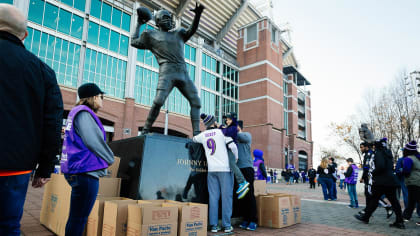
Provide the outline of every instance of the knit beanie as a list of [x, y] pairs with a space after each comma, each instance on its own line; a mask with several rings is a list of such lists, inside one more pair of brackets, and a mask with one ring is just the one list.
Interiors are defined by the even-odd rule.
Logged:
[[416, 151], [417, 149], [417, 145], [416, 141], [411, 141], [411, 142], [406, 144], [404, 148], [404, 149], [412, 151]]
[[200, 116], [203, 121], [203, 122], [206, 127], [207, 128], [208, 128], [216, 122], [214, 121], [216, 121], [214, 116], [212, 115], [207, 115], [203, 113]]
[[254, 157], [261, 158], [263, 157], [263, 151], [258, 149], [255, 149], [253, 152]]

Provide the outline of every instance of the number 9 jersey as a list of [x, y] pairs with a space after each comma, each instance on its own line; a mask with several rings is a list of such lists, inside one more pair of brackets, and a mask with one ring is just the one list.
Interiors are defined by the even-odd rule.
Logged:
[[230, 172], [229, 162], [228, 158], [228, 154], [226, 144], [233, 140], [229, 137], [225, 137], [220, 129], [210, 129], [203, 132], [193, 137], [193, 141], [197, 143], [201, 143], [204, 147], [208, 165], [208, 172]]

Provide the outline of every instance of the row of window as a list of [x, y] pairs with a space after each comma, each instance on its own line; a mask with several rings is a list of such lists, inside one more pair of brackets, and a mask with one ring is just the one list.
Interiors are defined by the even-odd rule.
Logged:
[[224, 77], [234, 82], [239, 83], [239, 72], [233, 68], [229, 67], [231, 66], [223, 65], [223, 77]]
[[216, 114], [217, 110], [216, 108], [219, 103], [219, 100], [220, 96], [202, 89], [201, 92], [200, 101], [201, 99], [201, 112], [206, 114], [211, 115], [218, 117], [218, 114]]
[[36, 55], [53, 69], [56, 73], [58, 83], [73, 87], [77, 87], [77, 79], [79, 67], [80, 51], [81, 46], [68, 41], [28, 27], [28, 36], [24, 43], [26, 48], [34, 54]]
[[111, 30], [105, 26], [99, 25], [93, 22], [89, 22], [88, 37], [88, 42], [93, 44], [120, 54], [126, 56], [128, 55], [129, 39], [128, 37], [113, 30]]
[[[156, 90], [158, 79], [158, 73], [142, 67], [136, 65], [136, 70], [134, 90], [134, 98], [137, 103], [149, 106], [153, 105], [153, 100], [156, 94]], [[170, 112], [174, 112], [186, 115], [189, 115], [190, 111], [190, 106], [188, 101], [180, 92], [177, 88], [174, 88], [168, 97], [168, 108]], [[166, 105], [162, 108], [166, 109]]]
[[69, 35], [82, 40], [83, 22], [83, 18], [79, 16], [49, 3], [42, 0], [31, 0], [30, 3], [28, 15], [28, 19], [33, 22], [37, 23], [44, 26], [56, 31]]
[[57, 0], [67, 5], [77, 9], [83, 12], [85, 11], [86, 0]]
[[131, 16], [128, 14], [108, 4], [101, 0], [92, 0], [91, 5], [90, 15], [99, 19], [103, 21], [111, 24], [128, 32], [130, 32], [130, 26]]
[[216, 59], [204, 53], [202, 53], [202, 66], [207, 69], [212, 71], [218, 73], [218, 64]]
[[101, 53], [87, 47], [83, 76], [83, 83], [90, 82], [96, 83], [100, 87], [107, 93], [105, 94], [112, 96], [123, 99], [125, 94], [125, 90], [127, 62], [123, 60]]
[[233, 99], [238, 99], [239, 96], [238, 91], [238, 86], [228, 81], [224, 80], [223, 81], [223, 94]]
[[202, 86], [206, 87], [215, 91], [219, 91], [219, 84], [220, 78], [218, 78], [214, 75], [203, 70], [202, 69], [201, 84]]
[[0, 3], [13, 4], [13, 0], [0, 0]]

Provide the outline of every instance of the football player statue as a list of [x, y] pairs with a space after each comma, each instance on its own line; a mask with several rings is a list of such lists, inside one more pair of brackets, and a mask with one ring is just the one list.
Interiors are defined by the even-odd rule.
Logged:
[[359, 135], [362, 141], [372, 144], [375, 140], [373, 135], [371, 131], [369, 129], [366, 123], [362, 123], [360, 128], [359, 129]]
[[198, 28], [200, 17], [205, 7], [200, 4], [196, 4], [195, 9], [190, 10], [196, 13], [194, 19], [188, 30], [181, 27], [173, 29], [173, 23], [171, 14], [166, 10], [159, 10], [155, 15], [155, 22], [160, 30], [145, 30], [139, 35], [140, 27], [152, 18], [150, 11], [144, 7], [137, 8], [138, 18], [136, 29], [131, 39], [131, 46], [140, 49], [147, 49], [151, 51], [156, 58], [159, 65], [159, 76], [156, 95], [141, 134], [147, 134], [150, 130], [154, 122], [159, 114], [160, 110], [168, 96], [174, 87], [177, 87], [182, 94], [186, 97], [190, 104], [191, 109], [190, 114], [193, 132], [193, 136], [200, 133], [199, 127], [200, 123], [200, 109], [201, 105], [197, 90], [193, 82], [189, 77], [184, 58], [184, 45], [194, 34]]

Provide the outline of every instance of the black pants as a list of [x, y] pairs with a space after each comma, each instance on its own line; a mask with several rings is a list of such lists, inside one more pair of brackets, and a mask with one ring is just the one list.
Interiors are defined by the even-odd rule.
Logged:
[[372, 188], [372, 194], [368, 203], [365, 210], [365, 216], [368, 220], [378, 206], [378, 202], [383, 194], [384, 195], [385, 195], [390, 202], [392, 206], [392, 208], [396, 215], [396, 222], [403, 222], [401, 207], [398, 200], [397, 199], [396, 194], [396, 190], [397, 186], [377, 186], [373, 185]]
[[408, 195], [408, 205], [404, 211], [404, 213], [403, 215], [405, 219], [411, 219], [412, 214], [416, 206], [416, 204], [420, 204], [420, 188], [419, 186], [409, 185], [408, 187], [407, 185]]
[[314, 188], [315, 190], [315, 179], [313, 178], [309, 178], [310, 186], [310, 188]]
[[251, 166], [247, 168], [242, 168], [240, 169], [242, 173], [245, 178], [249, 183], [249, 191], [245, 196], [245, 197], [239, 200], [240, 216], [244, 217], [244, 221], [257, 223], [257, 219], [256, 215], [257, 215], [256, 201], [254, 193], [254, 170]]

